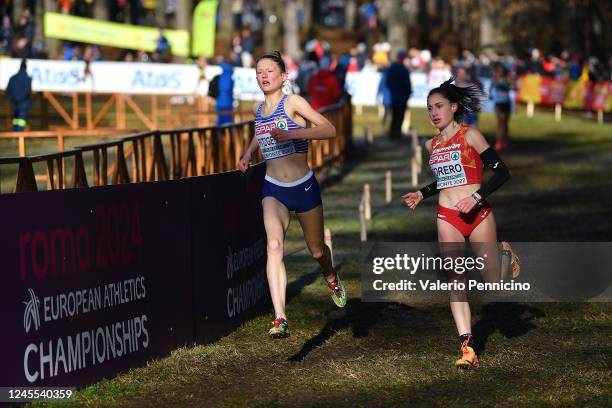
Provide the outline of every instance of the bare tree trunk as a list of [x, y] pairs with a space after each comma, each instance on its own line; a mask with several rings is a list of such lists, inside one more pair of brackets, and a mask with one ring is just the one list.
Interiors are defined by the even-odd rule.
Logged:
[[345, 29], [351, 31], [355, 29], [356, 24], [357, 8], [357, 4], [356, 0], [347, 0], [346, 5], [345, 12], [346, 16]]
[[191, 0], [178, 0], [176, 16], [176, 29], [180, 30], [184, 30], [191, 31], [193, 9]]
[[[44, 38], [45, 48], [47, 52], [49, 58], [56, 58], [59, 54], [61, 49], [61, 45], [60, 40], [54, 38], [50, 38], [45, 36]], [[52, 0], [43, 0], [44, 8], [45, 12], [57, 12], [57, 5], [56, 1]], [[44, 22], [37, 29], [41, 31], [44, 37]]]
[[405, 8], [403, 7], [402, 2], [390, 0], [388, 1], [390, 8], [390, 12], [388, 22], [388, 40], [394, 55], [399, 50], [406, 50], [408, 46], [408, 26], [407, 28], [408, 15]]
[[282, 20], [281, 18], [282, 0], [270, 0], [264, 2], [264, 48], [265, 52], [270, 52], [277, 49], [280, 49], [281, 43], [281, 34]]
[[230, 46], [229, 45], [234, 29], [232, 9], [231, 5], [232, 1], [230, 0], [221, 0], [219, 3], [220, 12], [221, 16], [220, 23], [218, 28], [217, 35], [220, 41], [224, 43], [223, 50]]
[[157, 27], [161, 27], [166, 28], [166, 27], [168, 23], [166, 20], [165, 11], [166, 13], [165, 0], [157, 0], [155, 10], [155, 20]]
[[284, 40], [285, 44], [284, 52], [294, 57], [298, 57], [300, 49], [299, 27], [298, 18], [298, 7], [297, 0], [286, 0], [285, 3], [283, 28], [284, 26]]
[[[104, 0], [94, 0], [93, 11], [93, 16], [95, 20], [105, 21], [109, 20], [108, 1]], [[158, 0], [158, 4], [161, 2], [163, 5], [163, 1]]]
[[502, 21], [503, 18], [501, 14], [500, 10], [505, 8], [506, 4], [503, 0], [479, 0], [478, 5], [480, 12], [480, 50], [483, 51], [491, 50], [496, 51], [503, 51], [504, 45], [504, 39], [502, 33], [505, 21]]
[[17, 24], [26, 7], [26, 1], [24, 0], [14, 0], [13, 3], [13, 20], [15, 24]]
[[418, 14], [418, 0], [409, 0], [405, 3], [408, 5], [408, 22], [409, 26], [413, 26], [412, 25], [416, 26], [418, 21], [417, 22]]
[[494, 50], [496, 47], [497, 34], [495, 28], [496, 21], [495, 20], [495, 4], [489, 0], [479, 0], [480, 16], [480, 47], [481, 51]]
[[313, 5], [313, 1], [311, 0], [302, 0], [303, 5], [304, 17], [303, 28], [305, 32], [309, 32], [311, 28], [312, 22]]
[[429, 48], [430, 44], [430, 38], [429, 34], [430, 22], [428, 8], [428, 0], [418, 0], [418, 24], [421, 29], [419, 39], [419, 46]]
[[45, 10], [44, 7], [43, 0], [36, 0], [35, 7], [35, 25], [34, 40], [34, 44], [38, 43], [43, 40], [44, 36], [43, 30], [44, 24], [44, 14]]

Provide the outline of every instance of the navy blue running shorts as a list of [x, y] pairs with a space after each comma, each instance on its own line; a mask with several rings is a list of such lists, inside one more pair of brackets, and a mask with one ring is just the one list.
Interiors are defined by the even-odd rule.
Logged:
[[266, 197], [273, 197], [287, 207], [289, 211], [294, 211], [298, 213], [308, 212], [322, 203], [319, 185], [312, 170], [307, 175], [298, 180], [291, 182], [281, 182], [267, 175], [265, 177], [262, 192], [262, 200]]

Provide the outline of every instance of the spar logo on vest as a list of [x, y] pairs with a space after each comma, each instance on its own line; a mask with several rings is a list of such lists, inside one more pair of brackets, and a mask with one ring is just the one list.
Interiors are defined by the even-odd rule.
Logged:
[[468, 184], [464, 167], [461, 158], [461, 152], [459, 143], [448, 147], [434, 150], [434, 152], [430, 157], [429, 163], [432, 170], [437, 181], [437, 189], [441, 189]]
[[295, 152], [295, 147], [292, 140], [288, 140], [277, 142], [271, 135], [271, 130], [275, 128], [282, 130], [288, 130], [287, 120], [282, 116], [276, 116], [273, 123], [258, 125], [255, 130], [256, 136], [264, 159], [267, 160], [286, 156]]

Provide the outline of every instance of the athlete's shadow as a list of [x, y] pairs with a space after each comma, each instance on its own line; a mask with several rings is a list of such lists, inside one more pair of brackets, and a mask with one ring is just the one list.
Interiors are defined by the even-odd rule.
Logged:
[[318, 335], [310, 339], [302, 346], [301, 350], [289, 358], [288, 361], [303, 361], [310, 352], [321, 346], [337, 332], [350, 327], [354, 338], [361, 338], [369, 336], [369, 330], [375, 323], [380, 322], [380, 319], [386, 309], [393, 309], [398, 312], [401, 309], [411, 309], [408, 306], [395, 303], [365, 303], [358, 299], [349, 299], [344, 309], [340, 311], [342, 315], [336, 318], [328, 319], [328, 321]]
[[517, 303], [507, 303], [501, 302], [497, 303], [486, 304], [481, 311], [482, 317], [473, 327], [472, 331], [476, 342], [475, 347], [479, 354], [484, 352], [488, 337], [497, 330], [506, 338], [512, 338], [521, 336], [526, 334], [530, 331], [537, 328], [533, 321], [536, 318], [546, 316], [542, 310], [528, 305]]

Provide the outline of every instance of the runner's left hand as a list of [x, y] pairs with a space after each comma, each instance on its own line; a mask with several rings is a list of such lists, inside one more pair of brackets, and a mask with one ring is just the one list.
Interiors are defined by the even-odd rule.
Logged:
[[476, 201], [471, 195], [460, 200], [455, 206], [457, 209], [463, 213], [467, 213], [471, 211], [476, 205]]
[[292, 139], [292, 138], [289, 131], [283, 130], [276, 128], [272, 129], [270, 133], [273, 138], [274, 138], [276, 142], [281, 142], [283, 141]]

